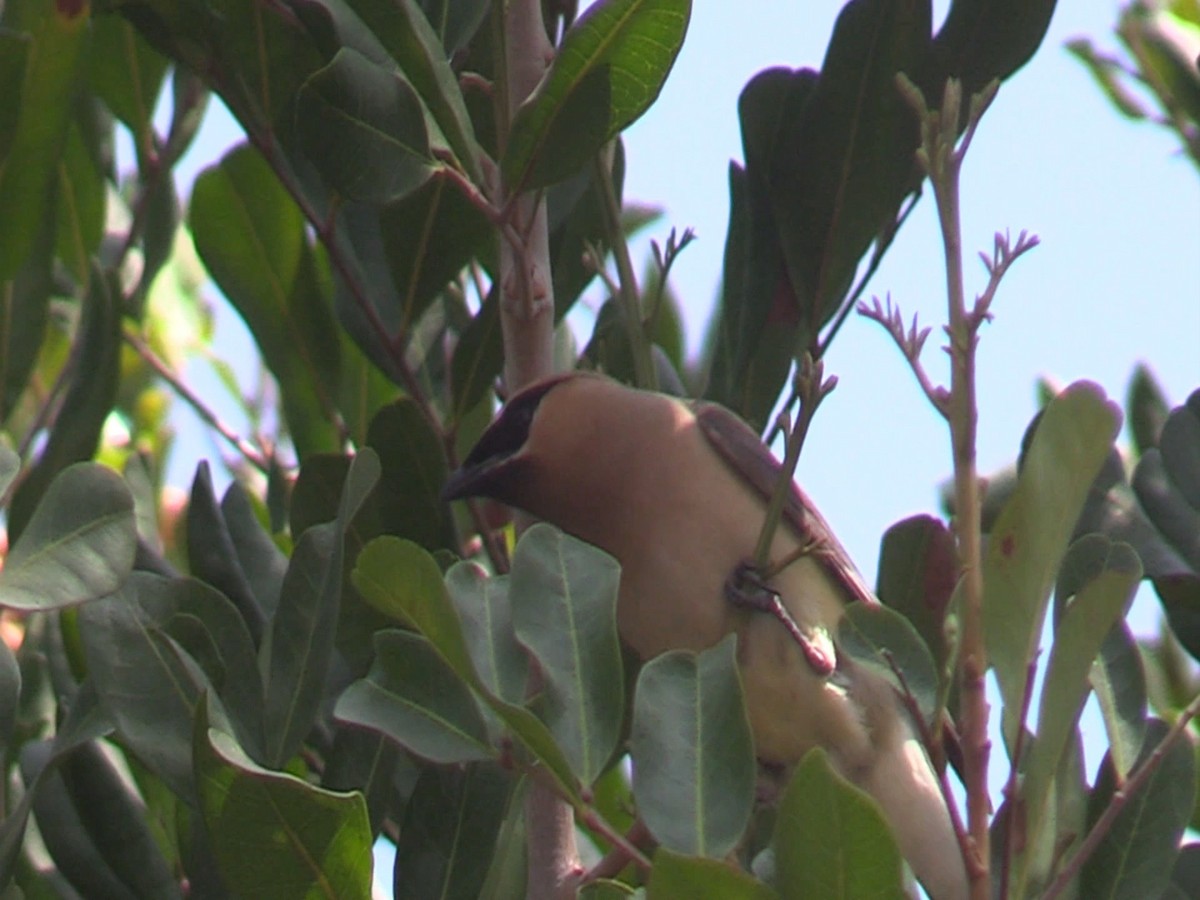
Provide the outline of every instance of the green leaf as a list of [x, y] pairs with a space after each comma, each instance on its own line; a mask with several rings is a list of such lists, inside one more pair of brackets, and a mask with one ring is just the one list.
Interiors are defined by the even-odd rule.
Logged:
[[[1063, 569], [1082, 567], [1097, 573], [1085, 583], [1061, 592], [1074, 594], [1056, 628], [1040, 697], [1037, 735], [1026, 753], [1021, 791], [1024, 802], [1024, 834], [1029, 846], [1036, 847], [1048, 819], [1052, 782], [1069, 739], [1073, 735], [1090, 689], [1088, 678], [1106, 635], [1127, 611], [1141, 576], [1141, 565], [1135, 552], [1127, 544], [1114, 544], [1100, 535], [1091, 535], [1072, 546], [1063, 562]], [[1015, 885], [1020, 896], [1029, 876], [1031, 860], [1027, 858], [1017, 865]]]
[[1088, 38], [1077, 38], [1066, 42], [1064, 46], [1074, 56], [1082, 62], [1101, 90], [1117, 110], [1128, 119], [1140, 120], [1147, 117], [1147, 110], [1135, 94], [1126, 87], [1123, 79], [1128, 77], [1117, 60], [1098, 53]]
[[825, 900], [868, 898], [901, 898], [907, 896], [902, 881], [902, 859], [891, 832], [875, 802], [836, 773], [823, 749], [812, 750], [802, 759], [779, 805], [773, 842], [776, 868], [776, 880], [784, 900], [815, 897]]
[[573, 175], [610, 140], [636, 120], [656, 99], [681, 47], [691, 14], [691, 0], [601, 0], [587, 9], [567, 32], [545, 77], [515, 115], [502, 163], [502, 172], [510, 193], [543, 187]]
[[780, 895], [762, 882], [722, 861], [704, 858], [689, 857], [675, 853], [664, 847], [656, 851], [646, 891], [647, 900], [673, 900], [684, 897], [694, 900], [778, 900]]
[[438, 37], [415, 0], [348, 0], [349, 4], [383, 45], [425, 103], [460, 164], [476, 184], [483, 184], [483, 179], [478, 158], [479, 151], [456, 75]]
[[[171, 898], [182, 896], [179, 886], [147, 820], [146, 805], [136, 790], [119, 772], [97, 742], [90, 742], [81, 746], [65, 759], [60, 769], [61, 779], [72, 806], [86, 835], [93, 842], [102, 862], [133, 896]], [[35, 802], [34, 810], [45, 836], [45, 824], [53, 818], [43, 815]]]
[[271, 622], [269, 635], [260, 652], [260, 667], [264, 673], [265, 725], [269, 759], [279, 768], [298, 750], [315, 722], [327, 690], [343, 583], [344, 538], [348, 527], [379, 480], [379, 462], [370, 448], [364, 448], [353, 460], [347, 474], [336, 521], [308, 529], [299, 540], [285, 576], [278, 609]]
[[297, 128], [301, 146], [332, 187], [351, 200], [381, 204], [402, 198], [416, 189], [431, 175], [434, 167], [420, 99], [402, 75], [384, 69], [354, 50], [342, 48], [328, 65], [312, 75], [304, 84], [297, 99]]
[[289, 561], [260, 523], [249, 497], [237, 481], [232, 481], [221, 502], [221, 516], [231, 541], [240, 568], [259, 608], [270, 619], [278, 607], [280, 592]]
[[[720, 403], [737, 413], [761, 434], [766, 428], [798, 346], [799, 315], [788, 282], [763, 173], [753, 173], [731, 161], [729, 171], [730, 193], [730, 222], [725, 243], [721, 294], [715, 339], [711, 353], [710, 375], [704, 398]], [[743, 140], [751, 154], [745, 107], [748, 95], [765, 75], [760, 74], [742, 93]]]
[[1121, 778], [1127, 778], [1144, 740], [1147, 714], [1147, 694], [1146, 677], [1137, 643], [1126, 623], [1116, 624], [1103, 641], [1099, 655], [1093, 664], [1089, 680], [1096, 697], [1106, 728], [1111, 760]]
[[69, 386], [47, 441], [37, 462], [16, 490], [8, 514], [8, 528], [10, 540], [18, 539], [39, 500], [57, 474], [70, 465], [90, 459], [95, 454], [105, 421], [116, 400], [120, 370], [121, 316], [118, 300], [97, 264], [93, 263], [82, 314], [69, 364]]
[[481, 681], [492, 694], [510, 703], [519, 703], [523, 700], [528, 680], [529, 660], [525, 650], [516, 639], [508, 579], [504, 577], [488, 577], [481, 567], [471, 562], [459, 562], [445, 574], [445, 587], [459, 617], [470, 656]]
[[[1107, 897], [1136, 898], [1161, 896], [1169, 881], [1181, 838], [1191, 815], [1196, 789], [1196, 765], [1194, 748], [1186, 732], [1165, 753], [1147, 782], [1135, 793], [1127, 797], [1111, 828], [1084, 865], [1080, 877], [1080, 897]], [[1112, 766], [1107, 756], [1102, 763], [1089, 803], [1089, 822], [1093, 827], [1105, 808], [1116, 799]], [[1138, 766], [1146, 763], [1151, 754], [1167, 734], [1168, 728], [1161, 720], [1150, 719]]]
[[441, 38], [447, 57], [453, 57], [454, 53], [467, 45], [483, 22], [489, 9], [488, 0], [417, 0], [434, 30]]
[[497, 755], [491, 746], [482, 714], [468, 686], [421, 635], [398, 630], [385, 630], [375, 634], [375, 662], [369, 676], [350, 685], [337, 701], [334, 714], [339, 721], [376, 731], [418, 756], [435, 763], [453, 764], [490, 759]]
[[415, 778], [417, 763], [406, 756], [391, 742], [379, 734], [361, 729], [340, 728], [335, 731], [332, 749], [326, 754], [326, 764], [321, 780], [322, 786], [335, 791], [357, 790], [364, 794], [369, 811], [372, 833], [378, 835], [391, 810], [398, 785]]
[[[929, 651], [915, 628], [903, 615], [885, 606], [854, 603], [847, 606], [844, 617], [838, 624], [838, 646], [861, 664], [873, 670], [900, 690], [906, 686], [914, 698], [927, 724], [932, 724], [938, 708], [938, 675]], [[893, 665], [905, 676], [903, 686], [896, 675]]]
[[882, 538], [876, 593], [885, 605], [902, 613], [913, 625], [933, 656], [939, 679], [939, 705], [943, 704], [953, 680], [950, 664], [954, 650], [946, 632], [946, 617], [958, 577], [957, 555], [952, 532], [942, 521], [931, 516], [917, 515], [892, 525]]
[[93, 463], [79, 463], [64, 470], [54, 479], [22, 534], [11, 549], [0, 572], [0, 605], [22, 610], [48, 610], [78, 604], [112, 593], [122, 585], [132, 569], [137, 540], [132, 497], [123, 480], [110, 470]]
[[19, 665], [13, 652], [6, 643], [0, 642], [4, 645], [0, 647], [0, 754], [6, 754], [10, 747], [18, 719], [22, 678]]
[[160, 589], [161, 576], [134, 571], [120, 591], [79, 608], [80, 633], [86, 655], [89, 678], [94, 684], [101, 706], [113, 722], [123, 744], [179, 796], [188, 797], [193, 788], [192, 775], [191, 726], [195, 704], [208, 685], [203, 672], [174, 642], [163, 634], [158, 625], [143, 608], [142, 592], [152, 595]]
[[1016, 720], [1024, 696], [1029, 662], [1036, 651], [1053, 582], [1090, 487], [1107, 455], [1119, 427], [1120, 413], [1097, 386], [1081, 381], [1067, 388], [1043, 411], [1024, 455], [1016, 489], [991, 531], [983, 564], [984, 590], [983, 622], [989, 658], [995, 668], [1005, 709], [1005, 733], [1011, 738], [1019, 724]]
[[248, 758], [230, 734], [210, 724], [211, 713], [201, 706], [196, 715], [194, 746], [197, 789], [206, 830], [225, 882], [237, 896], [264, 898], [359, 898], [369, 896], [372, 876], [372, 834], [362, 794], [327, 791], [288, 774], [263, 769]]
[[190, 571], [197, 578], [214, 587], [228, 598], [241, 615], [256, 647], [261, 643], [267, 623], [266, 615], [259, 603], [239, 562], [239, 555], [234, 545], [232, 536], [217, 504], [208, 463], [202, 460], [197, 468], [187, 509], [186, 526], [187, 552]]
[[582, 782], [591, 784], [612, 755], [619, 738], [624, 706], [623, 667], [616, 623], [616, 604], [620, 567], [611, 556], [543, 522], [530, 527], [518, 542], [512, 561], [509, 590], [516, 636], [537, 661], [543, 680], [543, 696], [539, 711]]
[[1162, 432], [1169, 415], [1170, 407], [1163, 389], [1148, 366], [1140, 362], [1135, 368], [1129, 384], [1126, 402], [1127, 418], [1131, 437], [1138, 456], [1142, 455], [1150, 449], [1159, 446]]
[[396, 900], [423, 900], [430, 897], [459, 898], [479, 897], [490, 867], [498, 835], [509, 805], [513, 779], [509, 773], [490, 765], [472, 765], [460, 768], [427, 767], [421, 775], [406, 808], [397, 846], [393, 891]]
[[299, 454], [335, 450], [339, 442], [332, 421], [339, 368], [337, 331], [329, 300], [322, 292], [314, 253], [305, 234], [305, 221], [300, 211], [261, 156], [247, 145], [240, 145], [195, 179], [188, 218], [198, 252], [210, 274], [247, 324], [266, 363], [279, 383], [285, 417]]
[[[834, 317], [846, 297], [861, 259], [872, 243], [895, 226], [901, 200], [915, 187], [913, 154], [919, 142], [915, 116], [896, 88], [896, 74], [917, 72], [925, 63], [931, 27], [929, 4], [899, 4], [886, 0], [853, 0], [839, 14], [818, 79], [813, 89], [789, 91], [785, 103], [768, 111], [774, 132], [767, 162], [766, 176], [793, 301], [798, 306], [799, 332], [796, 346], [802, 350], [813, 346], [821, 329]], [[747, 148], [747, 167], [752, 173], [756, 162]]]
[[54, 222], [47, 220], [42, 226], [14, 278], [9, 282], [0, 281], [0, 423], [7, 423], [24, 392], [45, 341], [52, 288], [52, 279]]
[[378, 455], [381, 466], [380, 482], [375, 502], [383, 532], [412, 540], [430, 550], [456, 548], [457, 542], [449, 509], [440, 492], [448, 473], [444, 450], [439, 436], [411, 399], [403, 398], [383, 408], [372, 418], [366, 442]]
[[752, 810], [756, 769], [752, 738], [735, 657], [736, 638], [729, 636], [702, 654], [673, 650], [646, 663], [638, 677], [629, 750], [633, 761], [633, 789], [640, 817], [663, 846], [680, 853], [722, 858], [741, 840]]
[[85, 3], [56, 2], [52, 3], [25, 0], [10, 4], [5, 23], [23, 36], [7, 39], [0, 47], [0, 72], [10, 75], [24, 68], [18, 94], [10, 95], [5, 105], [12, 104], [17, 111], [0, 116], [0, 149], [5, 151], [0, 162], [0, 285], [13, 277], [32, 248], [49, 206], [56, 167], [66, 138], [80, 61], [85, 56], [89, 34], [89, 6]]
[[103, 175], [85, 145], [80, 125], [77, 121], [69, 128], [62, 154], [57, 165], [57, 206], [54, 218], [56, 227], [56, 254], [79, 284], [86, 284], [92, 255], [96, 252], [104, 233], [105, 221], [106, 186]]
[[1012, 7], [987, 0], [954, 0], [943, 24], [935, 38], [933, 50], [935, 78], [925, 90], [937, 92], [928, 98], [931, 106], [939, 103], [944, 79], [950, 75], [962, 81], [964, 97], [970, 97], [994, 79], [1005, 80], [1026, 63], [1045, 37], [1057, 0], [1034, 0]]
[[493, 696], [475, 673], [456, 611], [446, 596], [437, 564], [429, 554], [413, 543], [385, 535], [369, 543], [359, 554], [352, 576], [353, 583], [367, 601], [386, 614], [410, 625], [425, 636], [458, 676], [472, 687], [533, 755], [544, 764], [571, 802], [580, 803], [579, 785], [566, 758], [545, 725], [528, 710]]
[[128, 127], [134, 138], [134, 149], [141, 161], [150, 146], [148, 142], [156, 103], [168, 66], [167, 59], [149, 45], [145, 37], [126, 19], [117, 15], [100, 15], [93, 19], [93, 46], [89, 58], [91, 86], [113, 114]]
[[58, 728], [52, 746], [52, 752], [40, 768], [33, 783], [26, 783], [25, 792], [0, 823], [0, 887], [4, 887], [12, 880], [22, 846], [28, 817], [38, 793], [42, 780], [58, 768], [66, 758], [87, 742], [106, 735], [114, 729], [112, 723], [98, 705], [95, 692], [87, 681], [80, 688]]

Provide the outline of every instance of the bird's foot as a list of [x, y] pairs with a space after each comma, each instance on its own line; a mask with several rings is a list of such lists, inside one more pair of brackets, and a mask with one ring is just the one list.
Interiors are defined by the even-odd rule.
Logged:
[[768, 585], [757, 568], [751, 563], [741, 562], [727, 580], [725, 586], [726, 599], [735, 606], [753, 611], [769, 613], [782, 624], [800, 648], [811, 668], [822, 677], [832, 674], [836, 667], [832, 646], [814, 640], [804, 633], [782, 601], [779, 594]]

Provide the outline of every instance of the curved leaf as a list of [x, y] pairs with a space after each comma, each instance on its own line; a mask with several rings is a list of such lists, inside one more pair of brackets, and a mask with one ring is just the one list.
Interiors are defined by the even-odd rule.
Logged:
[[545, 77], [514, 118], [501, 166], [510, 193], [547, 186], [572, 175], [622, 130], [642, 115], [658, 95], [682, 45], [691, 13], [691, 0], [601, 0], [587, 9], [567, 32]]
[[194, 744], [197, 790], [209, 840], [226, 883], [237, 896], [264, 898], [358, 898], [370, 896], [373, 839], [364, 798], [358, 792], [340, 793], [319, 788], [291, 775], [264, 769], [252, 762], [227, 732], [210, 726], [210, 715], [203, 705], [197, 710]]
[[838, 646], [862, 664], [874, 670], [900, 690], [902, 686], [892, 666], [898, 668], [904, 677], [904, 684], [915, 699], [927, 723], [932, 723], [937, 708], [939, 680], [931, 654], [911, 622], [901, 614], [880, 604], [868, 606], [862, 603], [851, 603], [838, 626]]
[[694, 900], [778, 900], [779, 894], [757, 879], [723, 862], [705, 858], [687, 857], [661, 847], [654, 855], [653, 866], [646, 889], [647, 900], [673, 900], [684, 897]]
[[121, 586], [132, 569], [137, 541], [133, 499], [124, 481], [112, 471], [94, 463], [79, 463], [64, 470], [51, 484], [31, 519], [11, 550], [0, 573], [0, 605], [27, 610], [48, 610], [81, 603], [110, 594]]
[[386, 70], [352, 49], [342, 48], [328, 65], [314, 73], [303, 85], [297, 99], [297, 129], [302, 147], [333, 188], [352, 200], [381, 204], [398, 199], [414, 191], [432, 174], [434, 166], [421, 103], [412, 87], [397, 73]]
[[491, 748], [483, 717], [468, 686], [437, 653], [427, 639], [407, 631], [385, 630], [375, 634], [376, 659], [369, 676], [350, 685], [337, 701], [334, 714], [338, 720], [381, 733], [416, 755], [436, 763], [453, 764], [489, 759], [497, 755]]

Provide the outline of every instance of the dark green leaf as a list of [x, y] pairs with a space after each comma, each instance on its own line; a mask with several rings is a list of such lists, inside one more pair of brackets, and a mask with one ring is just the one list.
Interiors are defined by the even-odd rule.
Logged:
[[327, 688], [343, 581], [344, 539], [347, 528], [379, 480], [379, 463], [373, 452], [367, 447], [354, 458], [346, 477], [336, 521], [308, 529], [299, 540], [285, 576], [279, 606], [271, 622], [270, 636], [260, 652], [260, 666], [264, 674], [266, 736], [268, 744], [268, 758], [279, 768], [298, 750], [314, 724]]
[[93, 20], [93, 45], [89, 60], [91, 85], [113, 114], [127, 126], [134, 137], [134, 148], [140, 160], [150, 148], [148, 141], [155, 106], [168, 66], [166, 58], [152, 48], [130, 22], [118, 15], [100, 15]]
[[[1186, 733], [1163, 754], [1152, 775], [1139, 791], [1122, 799], [1123, 805], [1107, 834], [1084, 865], [1080, 877], [1080, 897], [1127, 898], [1159, 897], [1168, 885], [1182, 835], [1191, 815], [1196, 789], [1196, 765], [1194, 749]], [[1093, 826], [1105, 808], [1116, 799], [1112, 766], [1107, 757], [1102, 763], [1089, 803], [1089, 822]], [[1148, 724], [1145, 743], [1139, 761], [1142, 766], [1169, 731], [1161, 720], [1151, 719]]]
[[433, 29], [441, 38], [446, 55], [451, 58], [455, 52], [465, 47], [472, 38], [485, 18], [490, 6], [487, 0], [418, 0]]
[[333, 714], [338, 720], [380, 733], [416, 755], [436, 763], [451, 764], [494, 758], [481, 712], [467, 685], [422, 636], [400, 630], [386, 630], [375, 634], [376, 661], [368, 677], [351, 684], [338, 700]]
[[200, 461], [195, 475], [187, 511], [187, 548], [190, 571], [197, 578], [213, 586], [228, 598], [241, 615], [256, 646], [261, 643], [267, 621], [266, 614], [255, 595], [244, 571], [239, 564], [239, 555], [234, 546], [232, 536], [217, 504], [207, 461]]
[[322, 293], [315, 255], [306, 236], [303, 215], [261, 156], [244, 144], [226, 154], [218, 165], [206, 169], [195, 182], [188, 216], [196, 247], [208, 271], [248, 325], [268, 367], [279, 383], [286, 419], [299, 455], [337, 449], [338, 439], [332, 421], [338, 377], [338, 338], [329, 299]]
[[208, 683], [202, 671], [177, 645], [164, 635], [142, 605], [142, 591], [153, 596], [162, 580], [157, 576], [135, 571], [119, 592], [80, 607], [79, 620], [90, 680], [94, 683], [101, 706], [114, 723], [123, 744], [181, 797], [191, 796], [192, 785], [191, 727], [195, 704]]
[[751, 876], [723, 862], [712, 859], [689, 857], [674, 853], [661, 847], [655, 854], [646, 893], [647, 900], [671, 900], [686, 897], [690, 900], [778, 900], [780, 894]]
[[221, 501], [221, 516], [235, 552], [238, 564], [259, 608], [268, 619], [273, 616], [278, 605], [280, 593], [288, 562], [287, 558], [263, 528], [259, 521], [249, 498], [237, 481], [231, 483]]
[[382, 204], [407, 196], [429, 178], [434, 166], [419, 97], [403, 77], [374, 63], [354, 50], [343, 48], [326, 66], [307, 79], [297, 99], [297, 126], [301, 145], [331, 186], [351, 200]]
[[51, 484], [22, 534], [11, 549], [0, 572], [0, 605], [27, 610], [47, 610], [82, 603], [117, 591], [132, 569], [137, 540], [132, 497], [123, 480], [110, 470], [94, 463], [79, 463], [64, 470]]
[[[721, 295], [705, 398], [729, 407], [759, 432], [765, 430], [786, 379], [795, 353], [801, 348], [798, 342], [799, 315], [787, 277], [763, 173], [754, 174], [732, 162], [729, 170], [730, 192], [730, 222], [725, 245]], [[743, 137], [749, 153], [745, 105], [757, 79], [743, 92]], [[812, 90], [811, 74], [802, 90]]]
[[942, 694], [949, 690], [952, 674], [948, 669], [953, 650], [946, 634], [946, 615], [958, 578], [957, 556], [953, 535], [942, 521], [931, 516], [918, 515], [892, 525], [884, 535], [881, 545], [876, 593], [884, 604], [901, 612], [910, 620], [933, 655]]
[[611, 556], [542, 522], [526, 530], [514, 552], [509, 584], [509, 596], [516, 636], [537, 661], [542, 677], [543, 698], [539, 711], [582, 782], [589, 784], [598, 776], [615, 749], [620, 733], [624, 706], [623, 667], [616, 623], [616, 603], [620, 566]]
[[0, 281], [0, 423], [6, 423], [25, 389], [44, 342], [52, 289], [51, 272], [54, 254], [54, 222], [46, 220], [11, 282]]
[[1170, 408], [1165, 394], [1149, 367], [1139, 362], [1130, 381], [1126, 402], [1127, 418], [1132, 441], [1139, 456], [1151, 448], [1158, 447], [1163, 429], [1168, 417]]
[[[332, 749], [326, 757], [326, 768], [322, 775], [321, 786], [334, 791], [359, 790], [367, 801], [373, 835], [377, 836], [392, 806], [393, 783], [400, 761], [401, 754], [394, 744], [381, 735], [361, 729], [341, 728], [336, 732]], [[404, 768], [415, 768], [415, 763], [405, 758]]]
[[372, 874], [372, 834], [362, 794], [330, 792], [285, 773], [263, 769], [248, 758], [230, 734], [210, 724], [210, 713], [202, 707], [197, 711], [195, 733], [196, 782], [207, 833], [224, 879], [237, 896], [263, 898], [320, 897], [331, 898], [360, 898], [369, 896]]
[[[82, 827], [101, 855], [104, 864], [128, 889], [129, 896], [151, 899], [181, 897], [181, 891], [147, 821], [147, 807], [134, 789], [119, 773], [98, 743], [90, 742], [80, 747], [65, 760], [60, 769], [62, 781]], [[42, 815], [36, 803], [34, 808], [43, 831], [47, 817]]]
[[120, 367], [121, 317], [118, 301], [97, 265], [93, 263], [88, 283], [88, 292], [83, 302], [83, 313], [69, 363], [70, 383], [55, 422], [37, 463], [24, 479], [13, 496], [8, 515], [9, 540], [17, 540], [49, 484], [60, 471], [73, 464], [90, 459], [96, 451], [105, 421], [116, 400]]
[[456, 547], [456, 538], [448, 506], [439, 494], [448, 472], [444, 451], [438, 436], [412, 400], [404, 398], [381, 409], [372, 421], [368, 433], [367, 444], [378, 454], [382, 469], [377, 499], [382, 532], [410, 539], [430, 550]]
[[392, 3], [381, 0], [348, 0], [350, 5], [380, 41], [425, 103], [456, 157], [470, 177], [477, 183], [482, 183], [474, 134], [458, 82], [441, 42], [415, 0], [398, 0]]
[[56, 229], [56, 254], [79, 284], [86, 284], [89, 273], [90, 259], [97, 249], [104, 232], [105, 218], [106, 185], [102, 173], [87, 151], [79, 124], [75, 123], [68, 129], [67, 138], [57, 166], [57, 206], [54, 218]]
[[983, 618], [989, 658], [995, 668], [1005, 707], [1005, 732], [1010, 738], [1015, 734], [1016, 716], [1022, 705], [1029, 664], [1040, 637], [1051, 586], [1089, 490], [1108, 453], [1120, 424], [1120, 413], [1097, 386], [1083, 381], [1070, 386], [1045, 409], [1033, 432], [1031, 444], [1023, 456], [1018, 485], [991, 532], [983, 566], [985, 592]]
[[691, 14], [691, 0], [605, 0], [592, 5], [568, 30], [545, 76], [529, 99], [520, 107], [512, 125], [502, 164], [504, 178], [511, 193], [546, 186], [574, 174], [610, 140], [639, 117], [656, 99], [681, 47]]
[[630, 751], [633, 762], [633, 787], [640, 817], [663, 846], [680, 853], [721, 858], [740, 841], [752, 811], [756, 767], [751, 733], [735, 659], [736, 640], [731, 636], [701, 654], [675, 650], [649, 661], [640, 672], [635, 695]]
[[22, 678], [20, 669], [13, 651], [8, 647], [7, 643], [0, 642], [4, 644], [0, 649], [0, 754], [6, 754], [11, 743], [19, 712], [19, 704]]
[[0, 116], [0, 146], [5, 152], [0, 162], [0, 285], [15, 276], [34, 243], [49, 207], [55, 171], [67, 133], [80, 62], [88, 43], [90, 18], [87, 5], [67, 3], [14, 2], [6, 17], [6, 25], [28, 36], [7, 39], [0, 47], [0, 72], [12, 75], [24, 62], [19, 94], [9, 96], [5, 105], [12, 104], [18, 112]]
[[397, 846], [393, 889], [395, 900], [421, 900], [431, 897], [468, 899], [479, 897], [490, 866], [498, 834], [508, 807], [512, 784], [512, 776], [492, 765], [473, 765], [461, 768], [428, 767], [422, 774], [406, 809]]
[[1057, 0], [1031, 0], [1016, 6], [985, 0], [954, 0], [945, 20], [934, 41], [934, 72], [936, 80], [926, 89], [937, 91], [929, 100], [931, 107], [940, 104], [941, 86], [946, 77], [957, 77], [963, 84], [964, 96], [971, 96], [994, 79], [1005, 80], [1029, 60], [1044, 38]]
[[73, 752], [87, 742], [106, 735], [114, 729], [107, 715], [99, 708], [95, 693], [86, 682], [79, 690], [64, 719], [59, 725], [49, 757], [42, 762], [37, 779], [31, 784], [27, 782], [25, 793], [0, 823], [0, 886], [5, 886], [11, 881], [23, 844], [26, 824], [42, 779], [55, 770]]
[[902, 879], [902, 857], [876, 803], [836, 773], [823, 750], [815, 748], [806, 755], [795, 772], [779, 806], [773, 843], [777, 880], [784, 900], [814, 897], [851, 900], [864, 897], [897, 898], [905, 897]]

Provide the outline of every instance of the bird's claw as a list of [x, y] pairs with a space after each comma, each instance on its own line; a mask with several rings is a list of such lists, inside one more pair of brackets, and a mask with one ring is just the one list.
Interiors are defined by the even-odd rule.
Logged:
[[804, 633], [782, 601], [780, 595], [765, 582], [757, 568], [751, 563], [741, 562], [724, 584], [726, 599], [735, 606], [757, 612], [765, 612], [776, 618], [785, 628], [800, 648], [806, 660], [815, 673], [822, 677], [830, 676], [836, 668], [836, 661], [831, 646], [823, 646]]

